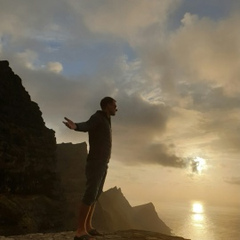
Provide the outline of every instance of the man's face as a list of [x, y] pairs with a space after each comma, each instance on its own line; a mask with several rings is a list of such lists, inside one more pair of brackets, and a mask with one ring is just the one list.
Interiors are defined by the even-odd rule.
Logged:
[[112, 116], [114, 116], [116, 114], [117, 108], [116, 101], [111, 102], [113, 103], [108, 104], [107, 109], [108, 113]]

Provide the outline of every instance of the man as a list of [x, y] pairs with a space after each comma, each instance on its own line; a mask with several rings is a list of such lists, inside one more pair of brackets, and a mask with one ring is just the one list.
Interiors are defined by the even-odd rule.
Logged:
[[89, 138], [89, 154], [88, 154], [85, 172], [86, 176], [86, 185], [84, 194], [81, 203], [79, 213], [78, 225], [76, 233], [74, 240], [86, 240], [95, 239], [91, 236], [97, 236], [101, 235], [97, 230], [92, 227], [92, 217], [94, 212], [95, 204], [101, 193], [102, 192], [107, 172], [108, 164], [111, 154], [112, 139], [111, 122], [111, 116], [114, 116], [117, 110], [116, 100], [110, 97], [104, 97], [100, 103], [101, 109], [91, 116], [88, 121], [79, 123], [75, 123], [69, 119], [65, 117], [66, 122], [63, 122], [67, 127], [73, 130], [77, 131], [88, 132]]

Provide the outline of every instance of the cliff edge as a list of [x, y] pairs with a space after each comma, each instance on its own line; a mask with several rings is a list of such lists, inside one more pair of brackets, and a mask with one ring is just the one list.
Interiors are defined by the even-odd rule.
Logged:
[[[104, 234], [104, 236], [98, 237], [95, 239], [104, 240], [189, 240], [191, 239], [186, 239], [182, 237], [174, 236], [170, 236], [159, 233], [140, 230], [135, 230], [131, 229], [131, 230], [122, 231], [118, 231]], [[74, 232], [61, 232], [59, 233], [49, 233], [45, 234], [41, 233], [24, 235], [12, 236], [5, 238], [7, 237], [1, 237], [0, 235], [0, 240], [33, 240], [31, 239], [38, 240], [64, 240], [69, 239], [69, 240], [74, 238]]]

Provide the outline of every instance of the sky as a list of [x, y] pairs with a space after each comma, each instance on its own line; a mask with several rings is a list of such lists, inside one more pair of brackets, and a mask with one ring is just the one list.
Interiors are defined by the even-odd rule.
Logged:
[[65, 116], [76, 122], [84, 122], [100, 108], [99, 103], [104, 96], [111, 96], [117, 100], [118, 110], [116, 116], [112, 117], [113, 143], [112, 155], [105, 190], [115, 186], [120, 187], [130, 204], [135, 205], [151, 202], [157, 205], [164, 201], [172, 202], [197, 200], [213, 204], [240, 205], [240, 33], [240, 1], [236, 0], [79, 0], [43, 0], [39, 1], [21, 0], [0, 0], [0, 52], [1, 60], [8, 60], [12, 69], [22, 80], [23, 85], [30, 95], [32, 100], [38, 104], [47, 127], [53, 129], [58, 143], [68, 142], [77, 143], [89, 140], [87, 134], [71, 131], [61, 124]]

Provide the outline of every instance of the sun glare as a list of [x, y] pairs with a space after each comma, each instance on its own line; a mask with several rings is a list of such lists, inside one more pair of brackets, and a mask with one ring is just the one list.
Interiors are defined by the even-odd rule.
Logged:
[[192, 164], [192, 170], [193, 172], [201, 174], [204, 169], [206, 169], [206, 162], [203, 158], [199, 157], [195, 157], [197, 158], [193, 159]]
[[203, 205], [200, 203], [196, 203], [198, 202], [194, 203], [193, 202], [192, 209], [193, 213], [194, 213], [198, 214], [203, 213]]
[[191, 214], [192, 223], [194, 226], [198, 228], [202, 228], [204, 221], [204, 211], [203, 204], [200, 202], [193, 202], [192, 205], [192, 216]]

